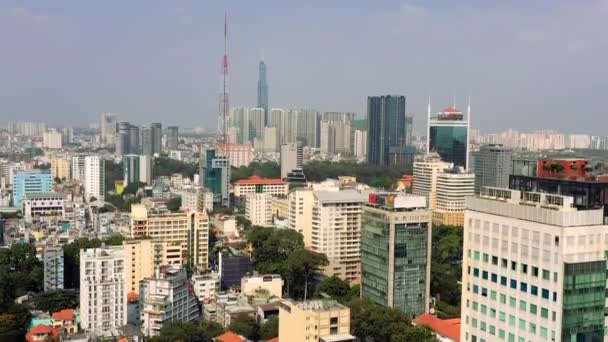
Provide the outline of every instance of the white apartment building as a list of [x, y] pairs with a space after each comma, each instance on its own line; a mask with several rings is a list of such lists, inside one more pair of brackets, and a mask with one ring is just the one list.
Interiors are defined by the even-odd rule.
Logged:
[[354, 155], [358, 158], [363, 158], [367, 156], [367, 131], [363, 130], [355, 130], [354, 132], [353, 145], [353, 151]]
[[414, 161], [413, 170], [414, 177], [412, 187], [412, 192], [413, 194], [427, 197], [429, 209], [434, 210], [437, 208], [437, 179], [438, 175], [448, 168], [452, 167], [452, 163], [443, 162], [437, 153], [430, 153], [421, 160]]
[[487, 342], [498, 341], [604, 341], [606, 321], [604, 314], [606, 306], [606, 247], [608, 243], [608, 226], [603, 224], [603, 210], [576, 210], [571, 197], [496, 188], [483, 188], [479, 196], [466, 198], [462, 286], [461, 341]]
[[200, 302], [208, 302], [212, 300], [215, 296], [215, 294], [220, 292], [220, 277], [219, 273], [213, 272], [199, 275], [192, 275], [192, 283], [194, 292]]
[[352, 189], [336, 191], [314, 191], [311, 222], [311, 240], [310, 249], [316, 252], [326, 254], [330, 264], [324, 269], [324, 274], [329, 276], [336, 275], [355, 284], [360, 283], [360, 239], [362, 207], [368, 200], [368, 194]]
[[81, 327], [89, 333], [99, 336], [118, 336], [118, 328], [127, 324], [127, 294], [125, 290], [125, 253], [122, 246], [114, 247], [105, 247], [80, 250], [80, 303]]
[[221, 150], [222, 154], [228, 158], [231, 166], [237, 168], [243, 166], [247, 166], [253, 161], [254, 157], [254, 150], [251, 144], [226, 144]]
[[71, 162], [72, 160], [71, 173], [72, 179], [75, 180], [79, 181], [83, 183], [85, 179], [85, 156], [73, 156]]
[[105, 161], [99, 156], [88, 156], [84, 158], [84, 186], [85, 200], [89, 202], [92, 197], [100, 201], [105, 201]]
[[58, 149], [62, 148], [62, 135], [61, 133], [54, 130], [46, 132], [43, 135], [43, 147], [45, 148], [54, 149]]
[[181, 193], [182, 203], [180, 209], [184, 211], [192, 210], [193, 211], [202, 211], [211, 212], [213, 209], [213, 193], [208, 191], [201, 187], [196, 187], [189, 189], [187, 189]]
[[278, 152], [280, 144], [279, 143], [279, 130], [275, 127], [264, 127], [263, 143], [263, 147], [262, 151], [266, 153], [271, 153]]
[[464, 222], [465, 198], [474, 195], [475, 187], [475, 174], [467, 172], [460, 168], [450, 169], [438, 174], [436, 188], [436, 208], [433, 212], [433, 225], [463, 226]]
[[284, 282], [280, 275], [273, 274], [261, 275], [254, 274], [250, 276], [246, 276], [241, 279], [241, 293], [254, 296], [261, 292], [267, 292], [271, 296], [282, 298]]
[[272, 224], [272, 195], [265, 193], [253, 193], [246, 195], [245, 203], [245, 210], [247, 219], [251, 221], [252, 225], [263, 226], [267, 226]]
[[197, 297], [190, 290], [190, 283], [185, 269], [178, 265], [167, 265], [158, 267], [154, 277], [142, 280], [140, 284], [140, 306], [141, 330], [144, 335], [149, 336], [154, 336], [159, 335], [161, 327], [166, 324], [172, 322], [181, 322], [197, 320], [200, 316]]
[[281, 177], [282, 179], [286, 178], [288, 173], [295, 169], [302, 168], [303, 162], [303, 151], [302, 147], [299, 143], [293, 142], [294, 143], [285, 144], [281, 145], [281, 154], [280, 158], [281, 162]]

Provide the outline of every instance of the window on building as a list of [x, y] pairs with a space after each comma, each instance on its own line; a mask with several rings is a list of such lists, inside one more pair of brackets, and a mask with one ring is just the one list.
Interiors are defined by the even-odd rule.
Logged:
[[538, 294], [538, 287], [533, 285], [532, 284], [530, 293], [535, 296], [539, 295]]
[[492, 256], [492, 265], [498, 265], [498, 257], [494, 256]]
[[493, 283], [497, 283], [498, 276], [496, 275], [498, 274], [492, 273], [491, 276], [491, 280]]
[[482, 256], [482, 261], [486, 263], [489, 262], [489, 255], [485, 253]]
[[517, 287], [517, 281], [515, 279], [511, 279], [510, 283], [510, 287], [513, 289], [516, 289]]
[[532, 276], [537, 277], [538, 277], [539, 271], [538, 267], [534, 267], [533, 265], [532, 270]]
[[508, 260], [503, 258], [501, 260], [501, 264], [502, 268], [507, 268], [508, 266]]
[[486, 271], [482, 271], [482, 279], [487, 280], [488, 280], [488, 272]]
[[511, 261], [511, 269], [512, 271], [516, 271], [517, 269], [517, 262], [513, 261]]
[[547, 299], [549, 299], [549, 290], [547, 289], [542, 289], [542, 298]]
[[521, 300], [519, 302], [519, 309], [523, 311], [526, 311], [527, 303], [525, 301]]
[[533, 304], [530, 304], [529, 309], [531, 314], [536, 315], [537, 313], [537, 305]]
[[526, 264], [521, 264], [521, 272], [525, 274], [527, 274], [528, 270], [528, 265]]
[[527, 292], [527, 285], [528, 287], [527, 283], [523, 282], [520, 283], [520, 288], [521, 292]]
[[507, 278], [503, 276], [501, 276], [501, 282], [500, 280], [501, 285], [506, 286], [507, 284]]
[[550, 272], [547, 270], [543, 269], [542, 272], [542, 278], [545, 280], [550, 280]]
[[528, 329], [531, 334], [536, 334], [536, 324], [532, 323], [529, 323], [529, 329]]
[[548, 317], [548, 309], [545, 308], [541, 308], [541, 317], [547, 319]]

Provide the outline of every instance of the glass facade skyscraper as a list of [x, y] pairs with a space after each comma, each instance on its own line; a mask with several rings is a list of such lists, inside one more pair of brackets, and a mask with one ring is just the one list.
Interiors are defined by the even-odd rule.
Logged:
[[429, 151], [438, 153], [443, 161], [453, 163], [457, 166], [468, 168], [467, 162], [468, 148], [468, 122], [463, 117], [462, 113], [454, 108], [450, 107], [441, 112], [435, 118], [430, 118], [429, 125], [429, 135], [428, 139]]
[[259, 64], [259, 77], [257, 87], [257, 108], [263, 108], [265, 112], [264, 115], [264, 122], [266, 126], [268, 123], [268, 116], [269, 112], [268, 103], [268, 87], [266, 77], [266, 65], [262, 59]]
[[405, 96], [397, 95], [388, 95], [384, 96], [378, 96], [368, 97], [367, 108], [368, 136], [367, 142], [368, 146], [367, 155], [368, 164], [379, 165], [390, 165], [389, 150], [393, 150], [406, 146], [406, 100]]
[[384, 194], [370, 196], [376, 203], [370, 203], [363, 207], [361, 234], [361, 292], [363, 297], [381, 305], [398, 308], [411, 315], [417, 316], [428, 311], [428, 306], [430, 287], [430, 249], [431, 213], [426, 207], [426, 198], [421, 196]]

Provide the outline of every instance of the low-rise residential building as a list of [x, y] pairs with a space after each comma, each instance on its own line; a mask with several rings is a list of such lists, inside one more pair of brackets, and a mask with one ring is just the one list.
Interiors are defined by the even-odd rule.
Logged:
[[41, 192], [39, 193], [29, 193], [25, 194], [22, 203], [22, 211], [26, 222], [31, 223], [36, 218], [43, 219], [46, 217], [58, 217], [63, 218], [65, 211], [66, 202], [65, 198], [65, 194], [52, 192]]
[[215, 294], [220, 292], [220, 277], [219, 273], [213, 272], [209, 272], [211, 273], [196, 275], [192, 276], [192, 283], [195, 295], [197, 296], [200, 302], [207, 302], [214, 298]]
[[357, 339], [350, 334], [350, 309], [347, 307], [333, 300], [315, 300], [303, 302], [294, 302], [286, 300], [280, 302], [279, 307], [279, 340], [283, 341], [298, 342], [353, 342]]
[[241, 279], [241, 293], [248, 295], [255, 295], [260, 292], [265, 292], [272, 296], [282, 298], [284, 282], [280, 275], [274, 274], [261, 275], [253, 274], [255, 275], [246, 276]]
[[147, 336], [155, 336], [159, 334], [162, 327], [166, 324], [172, 322], [178, 322], [191, 321], [200, 317], [197, 298], [191, 290], [190, 285], [185, 269], [177, 265], [170, 265], [157, 267], [154, 278], [146, 278], [140, 282], [140, 306], [141, 328], [143, 334]]

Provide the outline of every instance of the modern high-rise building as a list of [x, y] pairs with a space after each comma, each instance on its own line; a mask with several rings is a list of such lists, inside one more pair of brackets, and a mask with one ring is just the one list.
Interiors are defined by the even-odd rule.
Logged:
[[62, 144], [65, 145], [73, 143], [74, 133], [74, 129], [71, 127], [65, 127], [61, 129], [62, 139]]
[[249, 109], [244, 107], [230, 107], [229, 127], [236, 130], [236, 139], [233, 140], [232, 143], [241, 144], [249, 144], [251, 141], [249, 137], [250, 135], [250, 130]]
[[256, 139], [258, 140], [262, 140], [264, 131], [265, 123], [265, 112], [264, 108], [249, 108], [248, 112], [249, 126], [249, 132], [248, 141], [253, 143]]
[[264, 129], [263, 142], [263, 146], [262, 151], [268, 153], [274, 153], [279, 152], [280, 147], [279, 140], [279, 132], [277, 127], [265, 127]]
[[58, 149], [62, 148], [63, 138], [61, 133], [53, 129], [43, 134], [43, 146], [44, 148], [53, 149]]
[[223, 207], [228, 207], [230, 203], [230, 160], [225, 156], [217, 154], [215, 149], [209, 149], [201, 160], [199, 176], [200, 174], [200, 185], [210, 191], [214, 194], [214, 203]]
[[416, 195], [427, 197], [428, 205], [429, 209], [434, 210], [437, 208], [437, 178], [445, 169], [452, 168], [453, 164], [442, 161], [437, 153], [431, 153], [414, 162], [413, 169], [413, 175], [414, 175], [412, 187], [412, 193]]
[[269, 113], [268, 121], [266, 125], [268, 127], [276, 127], [279, 131], [280, 132], [282, 125], [282, 119], [284, 115], [285, 110], [278, 108], [272, 108]]
[[116, 143], [117, 125], [117, 115], [110, 113], [102, 113], [100, 116], [100, 132], [101, 142], [108, 145], [112, 145]]
[[265, 193], [250, 193], [245, 196], [245, 213], [248, 220], [250, 220], [252, 225], [261, 226], [267, 226], [272, 224], [272, 195]]
[[301, 169], [303, 164], [303, 151], [302, 146], [298, 141], [297, 143], [283, 144], [281, 147], [281, 178], [283, 179], [287, 178], [288, 173], [295, 169]]
[[280, 122], [281, 125], [280, 130], [280, 134], [281, 144], [293, 143], [297, 141], [298, 131], [298, 110], [282, 110], [282, 116]]
[[142, 155], [149, 156], [153, 156], [153, 144], [152, 129], [149, 127], [143, 126], [141, 129], [141, 147]]
[[71, 171], [72, 179], [80, 182], [83, 183], [85, 179], [85, 156], [81, 155], [77, 156], [73, 156], [72, 158]]
[[140, 152], [140, 131], [138, 126], [133, 125], [129, 125], [128, 132], [129, 140], [128, 153], [131, 154], [139, 154]]
[[164, 265], [157, 268], [154, 277], [148, 278], [141, 281], [139, 295], [141, 326], [142, 333], [146, 336], [158, 336], [163, 325], [173, 322], [186, 322], [195, 320], [200, 317], [199, 305], [198, 300], [193, 291], [185, 269], [179, 265]]
[[109, 247], [104, 246], [100, 248], [80, 249], [80, 304], [81, 326], [88, 333], [98, 336], [116, 336], [121, 334], [117, 330], [127, 324], [127, 313], [126, 272], [126, 262], [125, 251], [122, 246]]
[[406, 115], [406, 126], [405, 139], [405, 143], [407, 146], [411, 146], [413, 142], [413, 116], [411, 115]]
[[320, 119], [319, 113], [315, 110], [298, 110], [296, 116], [296, 140], [302, 142], [304, 146], [313, 147], [313, 148], [318, 147], [318, 134]]
[[325, 299], [327, 300], [310, 300], [302, 302], [294, 302], [287, 300], [279, 302], [279, 339], [282, 341], [299, 342], [353, 342], [357, 339], [350, 334], [351, 313], [349, 308], [333, 300]]
[[268, 121], [269, 108], [268, 106], [269, 102], [268, 101], [268, 87], [266, 73], [267, 72], [266, 65], [263, 59], [259, 62], [259, 76], [257, 86], [257, 107], [264, 109], [265, 116], [264, 117], [264, 126]]
[[406, 133], [406, 100], [405, 96], [395, 95], [380, 96], [368, 97], [367, 106], [367, 121], [368, 125], [367, 130], [367, 159], [369, 164], [376, 165], [390, 165], [389, 152], [390, 147], [397, 148], [406, 146], [406, 141], [405, 137]]
[[137, 183], [141, 182], [150, 185], [152, 184], [152, 157], [145, 155], [133, 155], [129, 154], [124, 156], [122, 161], [123, 165], [125, 186], [126, 186], [132, 183]]
[[575, 207], [573, 197], [495, 188], [483, 188], [478, 197], [468, 197], [465, 215], [462, 273], [461, 341], [603, 341], [605, 337], [606, 287], [606, 243], [608, 236], [608, 227], [603, 222], [603, 209], [580, 210]]
[[94, 198], [103, 202], [105, 199], [105, 160], [98, 156], [85, 156], [84, 170], [84, 189], [85, 199], [87, 202]]
[[126, 154], [130, 154], [130, 147], [129, 149], [130, 144], [129, 133], [130, 133], [129, 129], [130, 125], [128, 122], [120, 122], [116, 124], [115, 152], [116, 156], [119, 157]]
[[453, 167], [455, 168], [445, 170], [437, 175], [436, 182], [436, 207], [433, 211], [433, 224], [436, 226], [463, 226], [464, 220], [465, 201], [466, 197], [474, 195], [474, 190], [475, 174], [465, 171], [460, 167]]
[[512, 149], [499, 144], [492, 144], [490, 145], [482, 145], [478, 151], [472, 153], [473, 159], [473, 170], [475, 174], [475, 192], [478, 194], [483, 187], [494, 187], [507, 188], [509, 183], [509, 177], [512, 167]]
[[351, 145], [351, 122], [344, 120], [333, 120], [323, 119], [320, 124], [320, 147], [322, 153], [331, 154], [352, 154]]
[[362, 158], [367, 157], [367, 131], [365, 130], [355, 130], [353, 136], [353, 151], [354, 155], [358, 158]]
[[160, 241], [174, 243], [179, 253], [182, 258], [181, 263], [190, 265], [191, 269], [203, 271], [208, 268], [208, 240], [209, 218], [206, 212], [190, 211], [173, 213], [157, 212], [148, 209], [143, 205], [132, 205], [131, 212], [130, 232], [132, 238], [142, 237], [146, 236], [151, 238], [156, 241]]
[[64, 287], [64, 256], [63, 249], [59, 246], [46, 246], [44, 250], [43, 260], [44, 264], [44, 291], [51, 291], [65, 288]]
[[177, 126], [169, 126], [167, 129], [167, 150], [176, 150], [178, 149], [179, 141], [179, 127]]
[[428, 312], [430, 307], [431, 229], [431, 214], [426, 205], [426, 199], [420, 195], [390, 194], [370, 194], [368, 203], [363, 207], [361, 231], [361, 296], [381, 305], [400, 309], [413, 317]]
[[151, 125], [152, 137], [152, 149], [153, 155], [158, 154], [159, 156], [162, 151], [161, 152], [162, 142], [162, 124], [160, 123], [152, 123]]
[[61, 180], [71, 180], [71, 160], [65, 158], [55, 157], [51, 159], [51, 176], [53, 180], [57, 178]]
[[47, 193], [52, 191], [52, 185], [53, 181], [50, 172], [41, 170], [35, 170], [21, 171], [16, 173], [13, 178], [13, 206], [20, 208], [25, 195], [35, 193]]
[[469, 136], [468, 132], [470, 123], [470, 104], [468, 107], [466, 121], [462, 112], [454, 107], [449, 107], [438, 113], [435, 117], [431, 117], [430, 102], [428, 108], [428, 125], [427, 152], [435, 152], [439, 154], [442, 160], [464, 168], [468, 170], [469, 152]]

